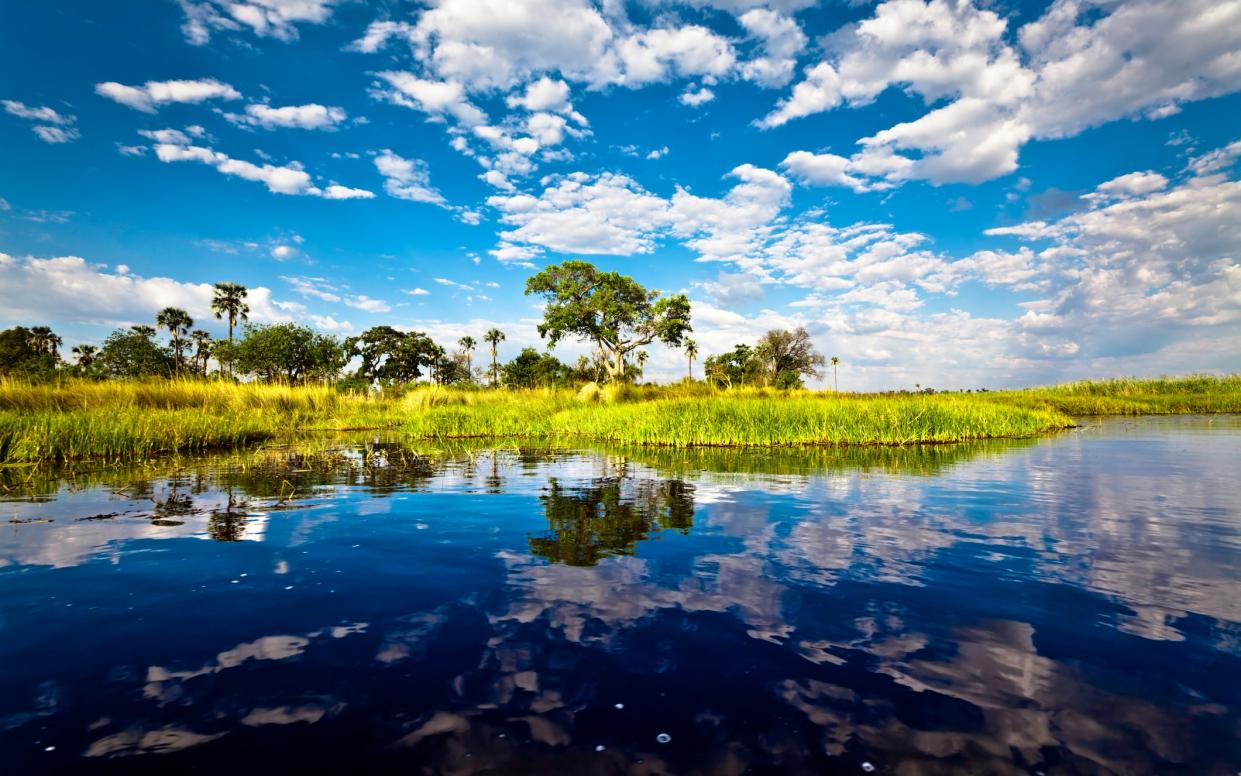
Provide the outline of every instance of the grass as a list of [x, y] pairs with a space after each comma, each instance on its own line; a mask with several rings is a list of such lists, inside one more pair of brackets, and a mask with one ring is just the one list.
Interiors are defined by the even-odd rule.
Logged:
[[1193, 377], [1157, 380], [1117, 380], [992, 393], [887, 396], [756, 389], [718, 391], [699, 383], [670, 386], [588, 386], [583, 389], [506, 391], [421, 387], [402, 394], [351, 394], [324, 385], [299, 387], [195, 381], [109, 382], [70, 381], [50, 386], [0, 379], [0, 465], [103, 460], [135, 460], [180, 452], [241, 449], [269, 440], [290, 440], [315, 433], [384, 428], [418, 440], [493, 439], [580, 443], [593, 441], [659, 447], [901, 445], [953, 442], [1003, 437], [1028, 438], [1073, 425], [1070, 415], [1241, 411], [1241, 377]]

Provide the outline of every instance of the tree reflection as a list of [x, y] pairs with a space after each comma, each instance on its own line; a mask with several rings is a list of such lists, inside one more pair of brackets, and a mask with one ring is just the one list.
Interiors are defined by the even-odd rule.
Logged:
[[555, 478], [550, 478], [548, 487], [541, 497], [548, 525], [546, 532], [529, 537], [531, 552], [552, 562], [575, 566], [595, 566], [601, 559], [621, 555], [634, 555], [639, 542], [645, 541], [661, 530], [677, 530], [686, 535], [692, 527], [694, 511], [693, 486], [680, 480], [634, 480], [618, 477], [599, 479], [586, 487], [566, 488]]

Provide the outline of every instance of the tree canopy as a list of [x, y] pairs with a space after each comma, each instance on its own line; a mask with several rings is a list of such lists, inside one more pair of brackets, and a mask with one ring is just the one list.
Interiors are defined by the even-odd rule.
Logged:
[[231, 355], [239, 372], [253, 375], [266, 381], [285, 380], [292, 383], [336, 378], [349, 359], [346, 350], [334, 337], [320, 334], [309, 328], [289, 323], [270, 325], [245, 325], [243, 337], [235, 344]]
[[602, 272], [589, 262], [571, 260], [547, 268], [527, 280], [525, 293], [541, 295], [547, 302], [539, 332], [553, 346], [566, 336], [573, 336], [592, 343], [603, 357], [610, 380], [624, 380], [627, 373], [625, 359], [630, 352], [657, 341], [670, 346], [679, 346], [691, 329], [689, 300], [682, 294], [664, 297], [658, 291], [648, 290], [630, 277], [614, 272]]

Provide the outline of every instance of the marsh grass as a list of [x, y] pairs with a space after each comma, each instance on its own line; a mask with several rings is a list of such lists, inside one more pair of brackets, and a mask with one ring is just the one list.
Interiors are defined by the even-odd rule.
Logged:
[[699, 383], [667, 386], [586, 386], [580, 389], [485, 390], [424, 386], [400, 393], [348, 393], [327, 385], [297, 386], [194, 381], [108, 382], [70, 381], [48, 386], [0, 379], [0, 465], [95, 460], [133, 460], [183, 452], [243, 449], [265, 441], [287, 441], [313, 434], [358, 430], [392, 431], [417, 440], [494, 439], [613, 443], [681, 448], [711, 446], [768, 447], [852, 445], [906, 445], [1034, 436], [1074, 425], [1068, 415], [1241, 411], [1241, 377], [1193, 377], [1176, 379], [1099, 381], [1017, 391], [970, 394], [863, 395], [763, 389], [717, 390]]

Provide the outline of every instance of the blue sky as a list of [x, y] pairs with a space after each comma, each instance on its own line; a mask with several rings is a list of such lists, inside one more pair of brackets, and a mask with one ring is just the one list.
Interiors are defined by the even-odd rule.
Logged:
[[[369, 3], [334, 0], [185, 0], [143, 3], [5, 3], [0, 19], [0, 325], [50, 323], [70, 344], [101, 341], [116, 326], [149, 321], [163, 305], [184, 306], [208, 331], [224, 332], [208, 314], [209, 284], [226, 279], [251, 286], [255, 322], [294, 320], [344, 336], [383, 322], [427, 331], [446, 344], [496, 325], [509, 333], [503, 356], [537, 343], [538, 309], [521, 287], [532, 270], [566, 258], [583, 258], [694, 300], [696, 337], [705, 356], [776, 327], [806, 326], [823, 352], [840, 356], [842, 388], [995, 387], [1089, 376], [1241, 370], [1241, 123], [1241, 2], [1166, 0], [1021, 2], [734, 0], [626, 3], [576, 0], [452, 0]], [[662, 380], [681, 376], [683, 356], [653, 347], [647, 374]], [[582, 348], [566, 343], [555, 352], [569, 359]]]

